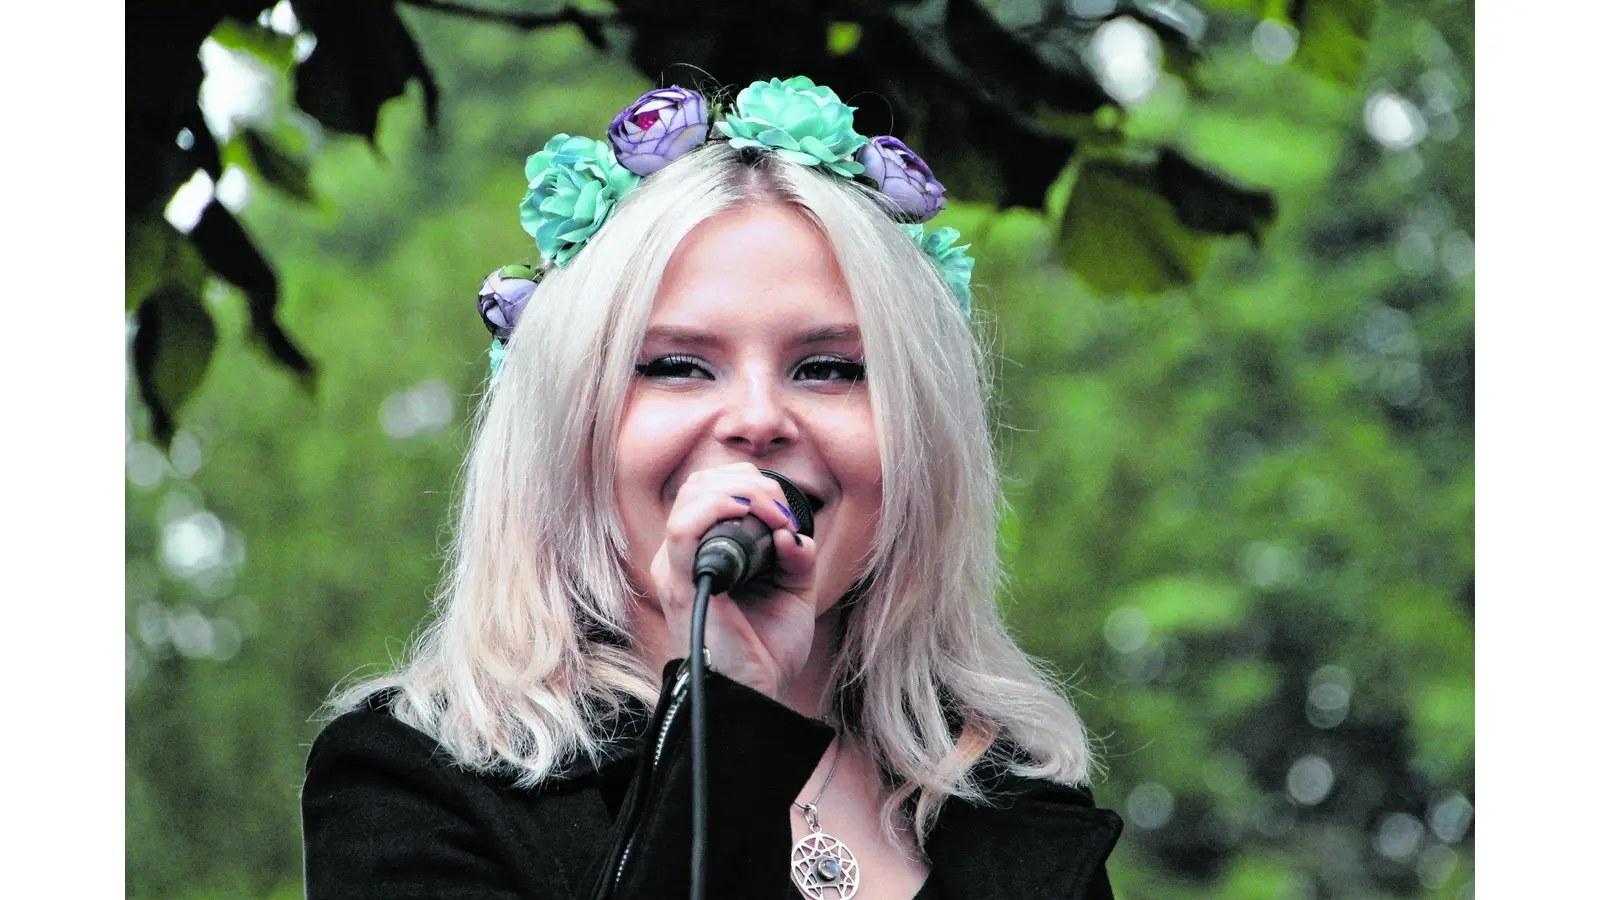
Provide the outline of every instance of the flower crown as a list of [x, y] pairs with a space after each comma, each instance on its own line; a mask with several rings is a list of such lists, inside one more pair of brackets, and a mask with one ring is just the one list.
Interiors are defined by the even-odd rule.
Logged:
[[521, 226], [534, 238], [541, 257], [537, 265], [507, 265], [490, 274], [480, 289], [477, 308], [494, 339], [490, 351], [491, 374], [497, 374], [510, 336], [545, 272], [566, 266], [609, 218], [617, 202], [644, 178], [719, 136], [737, 150], [765, 150], [790, 161], [871, 185], [887, 199], [888, 208], [940, 273], [966, 315], [970, 316], [972, 261], [954, 228], [924, 229], [945, 205], [944, 188], [924, 161], [903, 142], [887, 135], [868, 139], [853, 131], [853, 107], [847, 105], [829, 88], [800, 76], [751, 84], [738, 94], [732, 110], [712, 109], [700, 93], [676, 86], [649, 91], [615, 117], [604, 142], [560, 133], [526, 160], [527, 191], [520, 205]]

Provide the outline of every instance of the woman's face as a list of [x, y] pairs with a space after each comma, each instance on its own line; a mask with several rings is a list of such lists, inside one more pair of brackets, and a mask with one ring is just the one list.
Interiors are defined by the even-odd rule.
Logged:
[[674, 252], [659, 287], [621, 422], [615, 486], [629, 548], [630, 576], [648, 594], [650, 565], [663, 540], [665, 524], [680, 486], [696, 470], [744, 461], [784, 474], [821, 505], [816, 517], [818, 615], [833, 605], [858, 577], [870, 550], [881, 503], [881, 467], [855, 307], [826, 240], [802, 214], [785, 204], [760, 204], [726, 211], [697, 226]]

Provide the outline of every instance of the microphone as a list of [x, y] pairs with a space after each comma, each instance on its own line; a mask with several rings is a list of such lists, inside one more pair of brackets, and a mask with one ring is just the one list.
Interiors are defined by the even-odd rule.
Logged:
[[[697, 582], [704, 575], [711, 576], [711, 594], [721, 594], [767, 572], [774, 564], [772, 529], [756, 515], [748, 514], [739, 519], [721, 521], [708, 530], [702, 538], [694, 562], [694, 577]], [[761, 473], [779, 484], [785, 495], [788, 506], [798, 524], [798, 534], [810, 537], [813, 533], [813, 514], [804, 493], [786, 477], [774, 471], [760, 469]]]

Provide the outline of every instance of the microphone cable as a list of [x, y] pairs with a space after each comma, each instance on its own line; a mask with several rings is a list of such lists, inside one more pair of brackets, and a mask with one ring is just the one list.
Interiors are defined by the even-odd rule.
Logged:
[[698, 577], [696, 594], [691, 613], [691, 633], [689, 667], [690, 736], [692, 805], [691, 810], [692, 843], [691, 849], [690, 900], [705, 900], [707, 865], [706, 847], [708, 824], [707, 808], [708, 786], [706, 719], [704, 683], [706, 622], [713, 577], [710, 573]]
[[[775, 558], [770, 531], [764, 525], [759, 528], [767, 533], [759, 541], [747, 531], [742, 539], [731, 530], [720, 537], [713, 537], [716, 528], [703, 539], [695, 564], [696, 594], [691, 610], [689, 660], [690, 747], [691, 759], [691, 827], [690, 900], [706, 900], [709, 778], [708, 774], [707, 725], [704, 681], [706, 624], [710, 598], [714, 590], [727, 590], [759, 575]], [[810, 502], [799, 488], [783, 475], [763, 468], [762, 474], [778, 482], [789, 502], [788, 507], [797, 527], [795, 533], [811, 536], [815, 526]], [[708, 545], [720, 546], [719, 552], [707, 553]]]

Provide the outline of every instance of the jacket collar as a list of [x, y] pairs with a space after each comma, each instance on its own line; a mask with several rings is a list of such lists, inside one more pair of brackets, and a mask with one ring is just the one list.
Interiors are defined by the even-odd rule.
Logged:
[[1086, 790], [1011, 776], [1006, 790], [986, 806], [955, 798], [945, 804], [926, 846], [931, 868], [945, 896], [958, 900], [1001, 897], [1011, 900], [1111, 897], [1104, 866], [1122, 830], [1122, 821], [1114, 811], [1096, 808]]
[[[988, 803], [952, 798], [943, 805], [925, 848], [942, 893], [952, 900], [1090, 898], [1111, 896], [1104, 866], [1124, 826], [1120, 817], [1112, 810], [1097, 808], [1086, 789], [1021, 777], [1006, 771], [1001, 760], [1007, 753], [997, 746], [979, 763]], [[582, 757], [571, 762], [556, 778], [570, 782], [637, 759], [652, 719], [648, 707], [630, 697], [608, 722], [609, 737], [602, 745], [598, 762]]]

